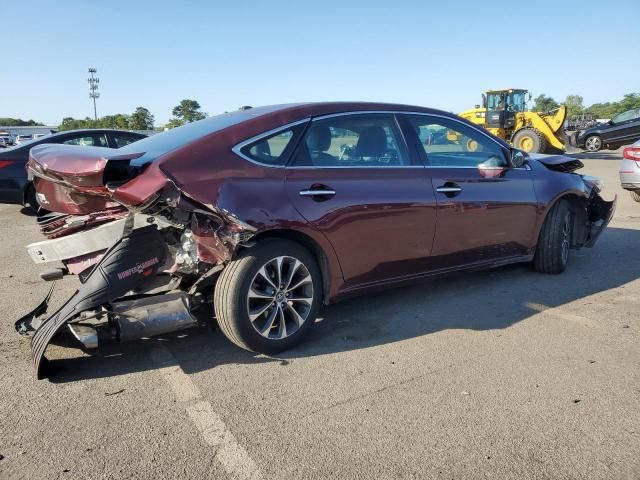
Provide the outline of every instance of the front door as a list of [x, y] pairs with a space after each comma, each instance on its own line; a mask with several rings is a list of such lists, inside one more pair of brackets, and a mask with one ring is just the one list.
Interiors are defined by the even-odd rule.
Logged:
[[509, 166], [506, 149], [493, 139], [478, 130], [458, 121], [443, 117], [424, 115], [408, 115], [407, 120], [411, 126], [407, 131], [419, 134], [418, 141], [423, 147], [427, 169], [437, 201], [437, 213], [436, 234], [431, 257], [431, 269], [444, 269], [477, 263], [490, 262], [529, 254], [535, 242], [534, 235], [536, 220], [537, 202], [529, 167], [514, 169]]
[[426, 260], [430, 254], [435, 231], [436, 201], [431, 185], [425, 174], [425, 168], [410, 157], [393, 114], [363, 114], [333, 116], [314, 120], [310, 125], [286, 173], [286, 188], [291, 202], [312, 227], [323, 233], [332, 245], [339, 259], [345, 280], [345, 287], [360, 286], [410, 276], [424, 271]]
[[603, 139], [605, 143], [611, 143], [616, 145], [631, 143], [640, 137], [640, 109], [634, 109], [622, 113], [614, 117], [611, 121], [612, 126], [603, 132]]

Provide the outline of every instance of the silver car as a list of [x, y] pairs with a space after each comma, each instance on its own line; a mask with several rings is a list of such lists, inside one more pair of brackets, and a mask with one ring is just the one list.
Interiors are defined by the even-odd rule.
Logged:
[[622, 189], [623, 188], [630, 191], [632, 197], [635, 201], [640, 202], [640, 139], [631, 146], [624, 148], [623, 153], [623, 158], [619, 172]]

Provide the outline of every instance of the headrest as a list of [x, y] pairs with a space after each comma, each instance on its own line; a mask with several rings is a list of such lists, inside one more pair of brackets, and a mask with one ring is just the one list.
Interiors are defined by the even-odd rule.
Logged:
[[381, 157], [386, 154], [387, 146], [387, 138], [384, 129], [380, 126], [371, 126], [363, 130], [358, 140], [357, 147], [358, 154], [362, 157]]
[[318, 126], [312, 126], [307, 137], [306, 141], [308, 148], [310, 152], [323, 152], [329, 149], [331, 145], [331, 132], [328, 126], [316, 125]]

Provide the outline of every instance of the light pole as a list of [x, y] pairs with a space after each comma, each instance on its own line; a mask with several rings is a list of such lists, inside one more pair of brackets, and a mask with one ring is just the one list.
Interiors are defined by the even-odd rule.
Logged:
[[90, 91], [90, 96], [93, 100], [94, 112], [94, 118], [97, 122], [97, 117], [96, 100], [100, 95], [98, 91], [99, 78], [98, 78], [93, 75], [97, 73], [97, 68], [92, 67], [87, 70], [90, 74], [90, 78], [88, 78], [89, 87]]

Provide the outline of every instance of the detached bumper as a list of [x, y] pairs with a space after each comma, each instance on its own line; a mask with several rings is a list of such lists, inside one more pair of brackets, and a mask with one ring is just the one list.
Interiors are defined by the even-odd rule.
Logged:
[[135, 229], [127, 236], [122, 238], [106, 252], [101, 261], [96, 265], [77, 291], [54, 313], [45, 319], [51, 291], [39, 306], [16, 322], [16, 329], [20, 334], [32, 335], [31, 346], [34, 365], [38, 378], [45, 376], [42, 367], [46, 363], [45, 352], [50, 342], [59, 330], [70, 321], [78, 317], [81, 312], [100, 307], [149, 282], [163, 264], [167, 253], [166, 246], [155, 225], [151, 225], [146, 227]]
[[604, 201], [599, 195], [594, 193], [589, 204], [588, 211], [590, 226], [587, 233], [587, 237], [584, 246], [588, 247], [592, 247], [596, 242], [602, 232], [608, 225], [614, 214], [617, 201], [617, 196], [611, 201]]

